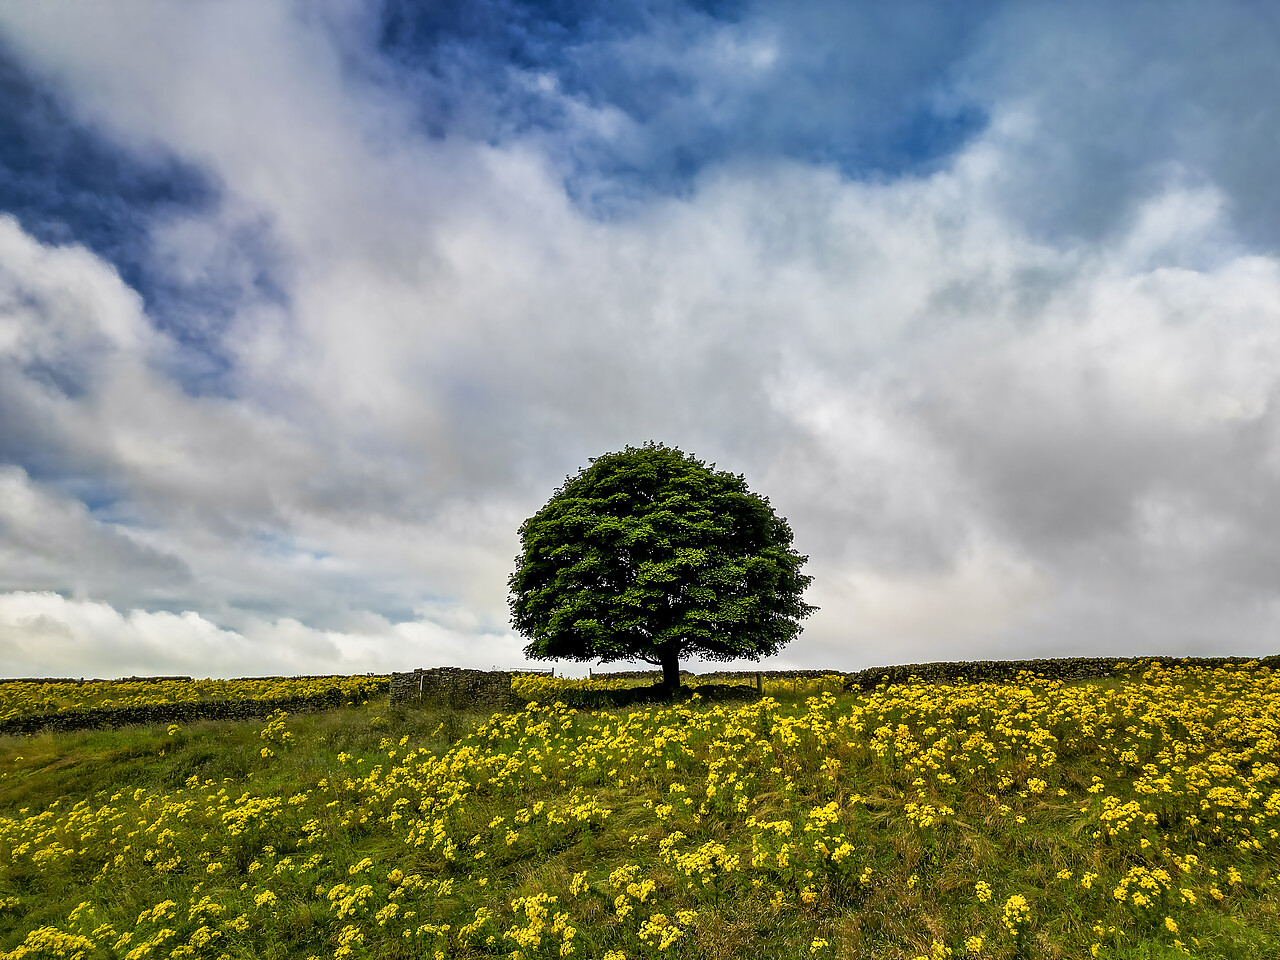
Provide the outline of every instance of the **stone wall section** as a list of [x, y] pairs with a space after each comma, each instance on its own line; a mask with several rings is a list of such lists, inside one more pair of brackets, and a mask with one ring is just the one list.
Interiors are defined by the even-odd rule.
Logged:
[[418, 669], [408, 673], [392, 673], [391, 678], [389, 701], [391, 707], [430, 708], [456, 710], [488, 710], [495, 712], [523, 709], [525, 702], [514, 694], [511, 688], [513, 672], [476, 670], [453, 667], [439, 667], [428, 669]]

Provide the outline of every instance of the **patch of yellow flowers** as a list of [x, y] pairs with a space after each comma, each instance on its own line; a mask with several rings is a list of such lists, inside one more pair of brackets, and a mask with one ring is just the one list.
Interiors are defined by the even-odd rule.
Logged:
[[336, 692], [345, 703], [361, 703], [387, 689], [389, 677], [335, 676], [324, 678], [199, 679], [193, 680], [66, 682], [0, 682], [0, 721], [25, 716], [63, 713], [73, 710], [131, 707], [209, 701], [239, 701], [285, 699], [322, 696]]

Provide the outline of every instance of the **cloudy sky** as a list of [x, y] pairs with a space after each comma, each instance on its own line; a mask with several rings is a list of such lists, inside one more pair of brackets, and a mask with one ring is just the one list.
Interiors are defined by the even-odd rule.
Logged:
[[1089, 654], [1265, 654], [1280, 650], [1280, 112], [1280, 12], [1270, 3], [888, 3], [580, 0], [543, 6], [510, 0], [34, 3], [0, 1], [0, 675], [329, 673], [522, 663], [505, 600], [521, 523], [592, 456], [655, 438], [744, 476], [791, 522], [819, 610], [776, 664], [840, 669], [929, 660]]

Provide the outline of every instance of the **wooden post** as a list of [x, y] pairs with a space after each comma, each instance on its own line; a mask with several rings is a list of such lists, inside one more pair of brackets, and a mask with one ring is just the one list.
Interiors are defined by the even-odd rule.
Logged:
[[757, 670], [756, 677], [756, 687], [757, 691], [762, 693], [763, 691], [762, 673]]

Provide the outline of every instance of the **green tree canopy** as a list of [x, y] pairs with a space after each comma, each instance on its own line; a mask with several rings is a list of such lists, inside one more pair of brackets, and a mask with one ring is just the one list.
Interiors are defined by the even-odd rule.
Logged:
[[679, 686], [679, 658], [690, 654], [709, 660], [757, 659], [775, 652], [800, 634], [800, 621], [818, 609], [800, 600], [812, 578], [799, 572], [807, 558], [791, 549], [792, 531], [765, 498], [749, 492], [743, 476], [716, 470], [684, 453], [652, 442], [599, 457], [556, 490], [547, 504], [519, 528], [522, 550], [509, 581], [512, 625], [530, 641], [524, 653], [531, 658], [588, 661], [641, 660], [662, 668], [666, 686]]

